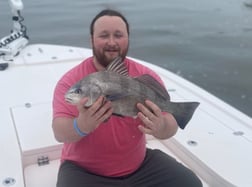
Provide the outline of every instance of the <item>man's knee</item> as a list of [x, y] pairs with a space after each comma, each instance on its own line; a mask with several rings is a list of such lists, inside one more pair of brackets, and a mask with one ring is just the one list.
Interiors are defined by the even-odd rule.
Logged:
[[185, 178], [181, 180], [185, 182], [184, 183], [185, 185], [183, 186], [197, 187], [201, 187], [203, 186], [201, 181], [199, 177], [193, 172], [190, 170], [189, 169], [184, 177]]

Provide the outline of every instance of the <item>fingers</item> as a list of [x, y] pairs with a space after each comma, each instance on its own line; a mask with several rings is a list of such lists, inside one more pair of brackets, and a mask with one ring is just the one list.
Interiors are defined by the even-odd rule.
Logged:
[[140, 103], [137, 104], [137, 106], [141, 113], [146, 117], [152, 121], [155, 121], [155, 119], [161, 116], [162, 116], [162, 112], [160, 108], [155, 104], [152, 102], [148, 100], [145, 101], [146, 106]]
[[143, 127], [145, 126], [139, 125], [138, 127], [141, 132], [145, 134], [149, 134], [152, 135], [153, 134], [151, 129], [147, 128]]
[[112, 115], [113, 111], [111, 104], [111, 102], [110, 101], [106, 101], [103, 105], [99, 106], [101, 107], [97, 109], [99, 110], [95, 110], [97, 111], [93, 114], [93, 117], [98, 121], [96, 122], [100, 123], [106, 120]]
[[152, 135], [157, 134], [160, 128], [160, 126], [162, 123], [162, 118], [163, 118], [161, 109], [155, 104], [152, 102], [148, 100], [146, 100], [144, 105], [140, 103], [137, 104], [137, 106], [140, 112], [139, 111], [138, 116], [143, 123], [145, 125], [141, 125], [138, 127], [140, 131], [146, 134], [150, 134]]
[[104, 97], [102, 96], [101, 95], [91, 107], [89, 107], [90, 114], [92, 115], [96, 114], [97, 111], [101, 108], [104, 103]]
[[88, 98], [83, 98], [78, 105], [79, 112], [78, 119], [78, 124], [80, 129], [84, 132], [91, 132], [95, 130], [100, 124], [108, 119], [112, 115], [113, 111], [112, 106], [110, 101], [106, 101], [105, 102], [104, 97], [99, 97], [95, 103], [91, 106], [89, 107], [85, 107], [85, 104], [88, 100]]
[[106, 112], [101, 115], [99, 119], [98, 117], [98, 123], [106, 122], [111, 116], [113, 113], [113, 109], [111, 108], [109, 108]]
[[151, 109], [152, 113], [151, 111], [151, 114], [154, 114], [158, 117], [162, 115], [162, 112], [160, 108], [154, 103], [149, 100], [146, 100], [145, 103], [147, 107]]
[[100, 123], [104, 121], [109, 118], [112, 114], [113, 110], [112, 109], [111, 102], [109, 101], [105, 101], [104, 97], [102, 96], [100, 96], [97, 100], [91, 107], [87, 108], [86, 109], [90, 116], [94, 118], [97, 123]]
[[142, 130], [146, 131], [144, 132], [149, 134], [151, 131], [149, 130], [153, 129], [151, 130], [155, 129], [155, 125], [150, 119], [140, 112], [139, 114], [138, 112], [138, 118], [139, 116], [140, 120], [142, 120], [145, 126], [145, 127], [141, 125], [140, 124], [141, 128], [140, 130], [142, 131]]
[[88, 102], [88, 98], [86, 97], [84, 97], [84, 99], [83, 97], [77, 105], [78, 111], [82, 111], [84, 107], [82, 106], [86, 106], [84, 105]]

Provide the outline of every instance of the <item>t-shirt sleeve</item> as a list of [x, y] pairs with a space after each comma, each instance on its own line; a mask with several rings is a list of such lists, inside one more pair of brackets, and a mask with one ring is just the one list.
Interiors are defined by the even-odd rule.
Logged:
[[66, 92], [70, 89], [70, 87], [77, 83], [80, 80], [87, 75], [96, 71], [93, 66], [92, 63], [92, 57], [86, 59], [76, 66], [71, 69], [63, 75], [56, 85], [54, 91], [52, 106], [53, 110], [53, 119], [59, 117], [68, 117], [72, 118], [78, 116], [78, 110], [76, 106], [66, 102], [65, 97]]

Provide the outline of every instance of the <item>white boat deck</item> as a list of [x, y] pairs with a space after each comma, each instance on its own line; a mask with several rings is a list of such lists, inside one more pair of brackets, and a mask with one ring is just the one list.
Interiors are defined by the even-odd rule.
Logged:
[[[91, 50], [71, 47], [44, 45], [30, 45], [18, 56], [10, 67], [4, 71], [0, 71], [1, 89], [0, 96], [0, 123], [3, 128], [0, 132], [0, 148], [1, 152], [0, 161], [0, 187], [10, 186], [15, 187], [51, 187], [55, 186], [56, 179], [59, 163], [60, 150], [62, 145], [55, 141], [51, 127], [52, 111], [51, 105], [53, 90], [61, 75], [75, 65], [81, 62], [83, 58], [91, 55]], [[168, 88], [173, 101], [198, 101], [201, 103], [185, 130], [180, 130], [175, 137], [168, 140], [161, 141], [148, 136], [147, 147], [160, 149], [173, 156], [196, 172], [206, 186], [222, 187], [227, 186], [235, 186], [248, 187], [252, 186], [252, 178], [250, 173], [252, 168], [252, 119], [196, 86], [173, 74], [156, 66], [140, 61], [159, 73]], [[49, 158], [49, 164], [38, 166], [37, 161], [42, 156]]]

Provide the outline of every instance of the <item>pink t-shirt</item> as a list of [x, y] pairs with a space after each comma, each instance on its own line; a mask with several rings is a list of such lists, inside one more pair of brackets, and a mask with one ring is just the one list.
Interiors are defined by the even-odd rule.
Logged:
[[[69, 160], [75, 163], [93, 173], [100, 175], [113, 177], [127, 175], [138, 169], [145, 157], [146, 145], [145, 135], [139, 131], [138, 126], [141, 122], [140, 120], [128, 117], [123, 117], [112, 116], [108, 121], [103, 123], [94, 131], [79, 141], [72, 143], [64, 143], [62, 151], [61, 160]], [[89, 74], [97, 71], [93, 64], [93, 57], [90, 57], [66, 73], [59, 81], [55, 89], [53, 103], [53, 118], [62, 117], [68, 117], [73, 118], [78, 116], [78, 111], [76, 107], [65, 102], [64, 95], [71, 86]], [[152, 76], [162, 84], [163, 84], [158, 75], [148, 68], [137, 63], [127, 58], [124, 61], [128, 69], [129, 75], [133, 77], [139, 76], [143, 74], [148, 74]]]

